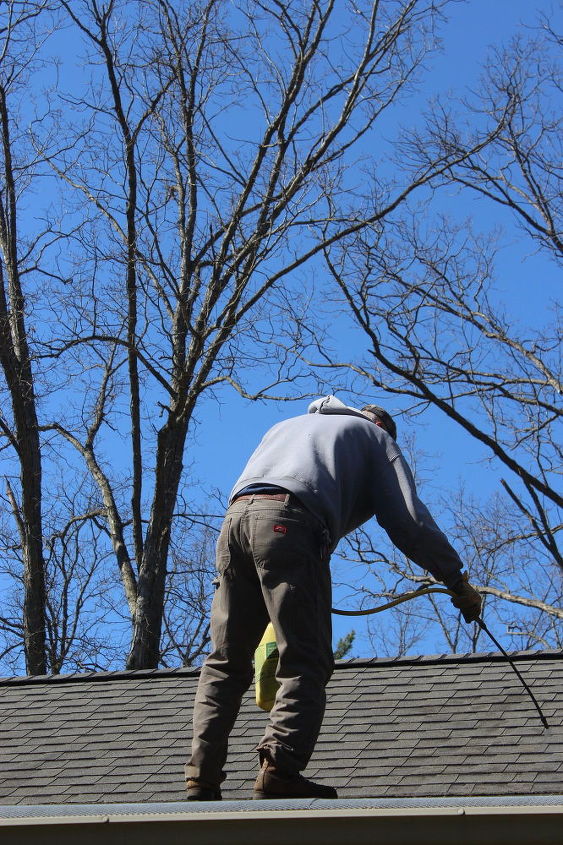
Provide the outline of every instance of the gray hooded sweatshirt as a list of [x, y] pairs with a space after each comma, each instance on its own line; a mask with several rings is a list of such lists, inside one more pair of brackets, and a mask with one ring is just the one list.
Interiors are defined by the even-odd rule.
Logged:
[[273, 426], [264, 436], [232, 490], [230, 501], [244, 488], [256, 484], [269, 484], [281, 487], [294, 494], [329, 530], [332, 550], [342, 537], [374, 516], [397, 548], [413, 561], [448, 586], [454, 586], [461, 578], [462, 562], [417, 495], [412, 474], [397, 445], [390, 435], [365, 417], [360, 411], [345, 405], [333, 395], [311, 402], [307, 414], [288, 419]]

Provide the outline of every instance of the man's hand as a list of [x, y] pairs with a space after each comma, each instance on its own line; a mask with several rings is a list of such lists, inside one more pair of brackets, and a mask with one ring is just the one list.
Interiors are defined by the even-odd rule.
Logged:
[[458, 583], [455, 588], [452, 588], [456, 595], [451, 598], [452, 604], [461, 611], [465, 621], [468, 623], [477, 620], [480, 616], [482, 601], [481, 597], [478, 591], [469, 584], [467, 573], [463, 573], [463, 580]]

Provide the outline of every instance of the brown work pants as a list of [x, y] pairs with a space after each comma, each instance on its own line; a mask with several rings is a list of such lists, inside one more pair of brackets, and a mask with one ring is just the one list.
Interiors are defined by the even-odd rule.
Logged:
[[217, 565], [219, 580], [211, 610], [211, 635], [213, 650], [203, 665], [194, 706], [192, 755], [186, 767], [186, 778], [197, 778], [215, 784], [223, 781], [229, 735], [236, 719], [244, 692], [249, 688], [253, 674], [252, 657], [269, 620], [273, 622], [279, 651], [277, 678], [280, 685], [264, 736], [257, 750], [283, 771], [292, 774], [306, 768], [318, 737], [325, 709], [325, 688], [333, 669], [331, 626], [331, 587], [326, 533], [316, 518], [288, 494], [283, 502], [255, 496], [237, 500], [228, 509], [217, 544]]

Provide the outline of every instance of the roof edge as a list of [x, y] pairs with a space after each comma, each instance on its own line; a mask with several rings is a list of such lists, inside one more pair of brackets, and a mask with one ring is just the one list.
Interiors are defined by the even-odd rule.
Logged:
[[[50, 683], [102, 682], [123, 679], [128, 680], [150, 678], [162, 678], [178, 676], [198, 677], [200, 668], [177, 667], [173, 668], [79, 672], [53, 675], [21, 676], [0, 678], [0, 686], [35, 685]], [[431, 665], [474, 662], [503, 662], [507, 660], [501, 652], [481, 652], [477, 653], [423, 655], [394, 658], [359, 658], [336, 661], [335, 670], [372, 667]], [[563, 660], [563, 650], [533, 650], [509, 652], [510, 659], [517, 661]]]
[[255, 811], [261, 814], [265, 811], [273, 815], [289, 811], [349, 811], [436, 810], [452, 808], [503, 808], [512, 809], [524, 807], [555, 808], [559, 812], [563, 812], [563, 794], [547, 793], [543, 795], [508, 795], [464, 796], [403, 798], [307, 799], [283, 799], [271, 800], [266, 804], [249, 804], [248, 800], [224, 800], [220, 802], [160, 802], [69, 804], [17, 804], [0, 806], [0, 820], [99, 816], [110, 817], [197, 815], [249, 814]]

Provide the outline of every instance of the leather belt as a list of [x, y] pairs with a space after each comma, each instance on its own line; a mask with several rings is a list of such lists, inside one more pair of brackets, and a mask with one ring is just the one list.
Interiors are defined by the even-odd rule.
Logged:
[[267, 499], [281, 501], [285, 501], [288, 495], [293, 498], [293, 495], [288, 492], [272, 493], [259, 493], [250, 493], [241, 495], [234, 498], [233, 503], [241, 500], [254, 498], [259, 499]]

